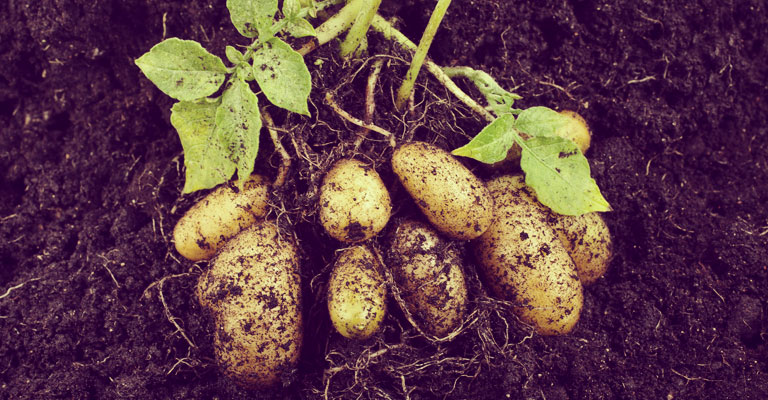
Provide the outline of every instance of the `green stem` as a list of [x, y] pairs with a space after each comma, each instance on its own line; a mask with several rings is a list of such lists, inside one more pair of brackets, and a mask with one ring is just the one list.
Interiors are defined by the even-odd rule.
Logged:
[[417, 48], [405, 79], [398, 90], [396, 100], [396, 108], [401, 111], [413, 89], [416, 79], [439, 26], [452, 0], [439, 0], [435, 7]]
[[[492, 122], [496, 117], [475, 101], [471, 97], [465, 93], [445, 74], [441, 67], [432, 62], [427, 60], [425, 64], [427, 69], [433, 76], [462, 102], [474, 111], [485, 118], [488, 122]], [[376, 15], [372, 21], [371, 27], [382, 34], [385, 38], [396, 42], [408, 50], [415, 51], [417, 46], [381, 16]]]
[[[310, 15], [311, 12], [324, 10], [324, 9], [339, 3], [344, 0], [327, 0], [315, 3], [315, 7], [314, 10], [307, 8], [302, 8], [296, 16], [296, 18], [305, 18]], [[273, 25], [271, 30], [272, 36], [276, 35], [279, 32], [290, 22], [287, 17], [280, 19]]]
[[357, 57], [367, 46], [366, 35], [369, 29], [372, 20], [380, 6], [381, 0], [364, 0], [364, 3], [346, 37], [340, 47], [342, 56], [347, 57], [354, 53]]
[[316, 35], [315, 39], [297, 51], [304, 56], [316, 48], [325, 44], [337, 37], [351, 26], [359, 13], [364, 0], [351, 0], [342, 8], [336, 13], [315, 29]]

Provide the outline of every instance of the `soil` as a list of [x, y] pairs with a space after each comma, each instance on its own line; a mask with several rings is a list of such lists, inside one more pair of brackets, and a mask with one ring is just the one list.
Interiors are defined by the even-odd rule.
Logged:
[[[232, 27], [223, 1], [67, 0], [0, 2], [0, 399], [330, 398], [569, 399], [768, 399], [768, 242], [768, 89], [768, 8], [759, 0], [665, 2], [608, 0], [534, 1], [456, 0], [450, 7], [429, 56], [440, 65], [466, 65], [486, 71], [522, 96], [519, 107], [542, 105], [581, 112], [593, 129], [592, 172], [614, 210], [603, 215], [613, 234], [616, 253], [606, 276], [585, 290], [585, 306], [578, 325], [569, 336], [538, 336], [482, 291], [471, 255], [464, 249], [471, 289], [472, 324], [450, 343], [432, 343], [413, 329], [393, 302], [381, 333], [367, 342], [350, 342], [332, 331], [324, 304], [324, 292], [335, 250], [340, 246], [319, 228], [315, 206], [318, 182], [332, 161], [350, 153], [374, 163], [393, 194], [396, 217], [413, 214], [414, 207], [388, 168], [389, 141], [373, 131], [355, 152], [356, 127], [340, 117], [324, 100], [328, 91], [349, 114], [363, 116], [364, 87], [374, 59], [385, 59], [376, 95], [375, 124], [395, 134], [397, 141], [428, 140], [448, 149], [462, 145], [482, 128], [484, 122], [425, 73], [418, 80], [412, 114], [393, 112], [391, 94], [407, 68], [408, 55], [376, 34], [370, 34], [370, 57], [346, 62], [337, 57], [337, 44], [326, 45], [307, 56], [314, 83], [308, 118], [271, 109], [293, 162], [285, 185], [272, 195], [281, 226], [296, 228], [302, 249], [305, 338], [299, 367], [271, 391], [250, 391], [237, 387], [217, 369], [213, 357], [211, 324], [193, 297], [193, 288], [206, 263], [191, 264], [175, 253], [170, 234], [176, 221], [203, 193], [183, 196], [183, 157], [178, 137], [169, 122], [171, 100], [146, 80], [132, 61], [165, 37], [191, 38], [221, 57], [227, 44], [247, 44]], [[403, 32], [417, 41], [435, 1], [408, 0], [398, 3], [385, 1], [381, 13], [398, 17]], [[264, 133], [256, 170], [273, 177], [280, 159]], [[468, 162], [485, 179], [495, 173]], [[472, 96], [479, 96], [465, 81], [457, 80]]]

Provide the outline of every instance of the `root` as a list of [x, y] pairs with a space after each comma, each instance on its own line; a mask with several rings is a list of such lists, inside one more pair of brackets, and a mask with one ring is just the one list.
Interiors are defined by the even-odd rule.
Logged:
[[[374, 63], [372, 72], [369, 76], [367, 83], [366, 90], [365, 113], [363, 121], [366, 124], [371, 125], [373, 121], [373, 116], [375, 112], [376, 103], [375, 102], [375, 90], [384, 60], [380, 58]], [[354, 150], [356, 152], [366, 137], [370, 129], [366, 127], [362, 127], [358, 133], [358, 137], [354, 144]]]
[[8, 288], [4, 294], [0, 295], [0, 299], [2, 299], [8, 296], [12, 291], [20, 288], [29, 283], [43, 279], [41, 278], [33, 278], [14, 286]]
[[292, 162], [290, 155], [287, 152], [279, 139], [278, 134], [270, 114], [265, 109], [261, 109], [261, 114], [264, 119], [272, 141], [276, 150], [281, 155], [281, 163], [278, 169], [278, 173], [273, 183], [274, 188], [280, 187], [284, 184]]
[[340, 116], [347, 121], [360, 127], [368, 129], [389, 138], [389, 145], [394, 148], [396, 145], [395, 136], [390, 132], [371, 123], [371, 124], [365, 122], [359, 119], [354, 117], [341, 108], [335, 101], [331, 92], [327, 92], [325, 99], [327, 104]]
[[163, 305], [165, 315], [168, 320], [177, 330], [171, 335], [178, 333], [185, 339], [191, 348], [197, 349], [196, 345], [188, 336], [183, 328], [178, 323], [179, 318], [172, 315], [164, 298], [162, 287], [166, 280], [190, 275], [190, 273], [183, 273], [166, 276], [157, 281], [154, 282], [145, 289], [143, 293], [143, 297], [148, 298], [150, 297], [149, 290], [156, 286], [158, 287], [158, 295], [162, 305]]

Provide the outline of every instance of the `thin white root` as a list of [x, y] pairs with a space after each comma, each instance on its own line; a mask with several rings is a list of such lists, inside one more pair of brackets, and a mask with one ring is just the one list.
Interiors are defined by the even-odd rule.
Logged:
[[378, 133], [389, 138], [390, 144], [393, 148], [397, 145], [396, 144], [394, 135], [390, 132], [373, 124], [368, 124], [361, 120], [352, 116], [341, 108], [335, 101], [331, 92], [327, 92], [325, 98], [326, 102], [336, 113], [349, 122]]
[[153, 283], [144, 290], [143, 295], [145, 297], [149, 297], [148, 291], [156, 285], [158, 288], [158, 294], [164, 309], [165, 316], [168, 320], [176, 329], [174, 333], [179, 333], [187, 342], [191, 347], [197, 349], [196, 345], [187, 335], [185, 331], [178, 323], [179, 318], [172, 315], [164, 298], [162, 287], [165, 281], [168, 279], [176, 278], [191, 275], [188, 273], [182, 273], [173, 275], [166, 276]]

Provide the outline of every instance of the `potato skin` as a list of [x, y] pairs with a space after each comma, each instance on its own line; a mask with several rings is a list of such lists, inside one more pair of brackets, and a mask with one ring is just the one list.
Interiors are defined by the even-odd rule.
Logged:
[[514, 302], [516, 313], [525, 321], [532, 324], [538, 333], [545, 335], [564, 334], [570, 332], [578, 321], [583, 304], [582, 286], [577, 275], [573, 262], [551, 226], [546, 215], [540, 208], [529, 201], [510, 181], [510, 175], [492, 180], [486, 183], [496, 203], [496, 218], [487, 231], [472, 244], [486, 282], [495, 296]]
[[227, 185], [218, 187], [189, 209], [176, 224], [173, 235], [176, 249], [181, 255], [190, 260], [195, 261], [206, 260], [212, 257], [224, 244], [229, 239], [267, 214], [268, 208], [269, 182], [261, 175], [252, 175], [244, 184], [243, 189], [238, 191]]
[[413, 198], [418, 206], [431, 223], [440, 231], [454, 239], [467, 240], [478, 237], [487, 229], [493, 219], [493, 200], [483, 182], [448, 152], [433, 145], [422, 142], [412, 142], [401, 146], [395, 150], [391, 161], [393, 170], [405, 188]]
[[402, 293], [403, 299], [419, 325], [425, 332], [439, 338], [447, 336], [461, 324], [467, 311], [467, 288], [460, 255], [455, 247], [447, 240], [443, 238], [428, 224], [412, 220], [405, 220], [398, 223], [392, 237], [387, 259], [387, 263], [394, 276], [395, 282]]
[[214, 343], [215, 356], [221, 369], [238, 384], [247, 388], [266, 388], [279, 382], [282, 375], [295, 367], [298, 360], [302, 341], [302, 325], [299, 268], [297, 249], [288, 233], [279, 233], [276, 225], [270, 221], [261, 221], [248, 228], [230, 240], [215, 257], [209, 270], [200, 277], [196, 290], [196, 295], [202, 307], [211, 313], [215, 322]]
[[353, 159], [343, 159], [336, 162], [324, 178], [321, 188], [319, 204], [321, 208], [319, 212], [321, 223], [329, 235], [344, 243], [356, 243], [369, 239], [382, 230], [389, 220], [392, 208], [390, 196], [378, 173], [370, 166], [361, 161]]
[[572, 258], [576, 266], [582, 285], [591, 285], [606, 273], [613, 255], [613, 245], [609, 229], [598, 212], [593, 212], [577, 216], [569, 216], [552, 213], [556, 219], [555, 228], [561, 241]]
[[584, 118], [576, 112], [569, 110], [564, 110], [559, 112], [560, 114], [569, 118], [569, 123], [555, 132], [557, 136], [571, 140], [577, 145], [584, 155], [589, 148], [591, 143], [591, 132]]
[[580, 216], [568, 216], [555, 213], [538, 201], [532, 189], [526, 186], [522, 175], [516, 175], [509, 178], [509, 182], [530, 200], [543, 210], [547, 216], [550, 224], [555, 230], [560, 240], [563, 244], [574, 262], [580, 279], [583, 285], [590, 285], [604, 275], [607, 270], [613, 254], [613, 246], [610, 231], [599, 213], [595, 212], [587, 213]]
[[345, 337], [352, 339], [362, 340], [370, 337], [378, 331], [386, 313], [386, 296], [387, 292], [384, 279], [382, 275], [380, 263], [367, 247], [358, 245], [343, 250], [335, 262], [329, 283], [328, 292], [328, 308], [332, 323], [337, 331]]

